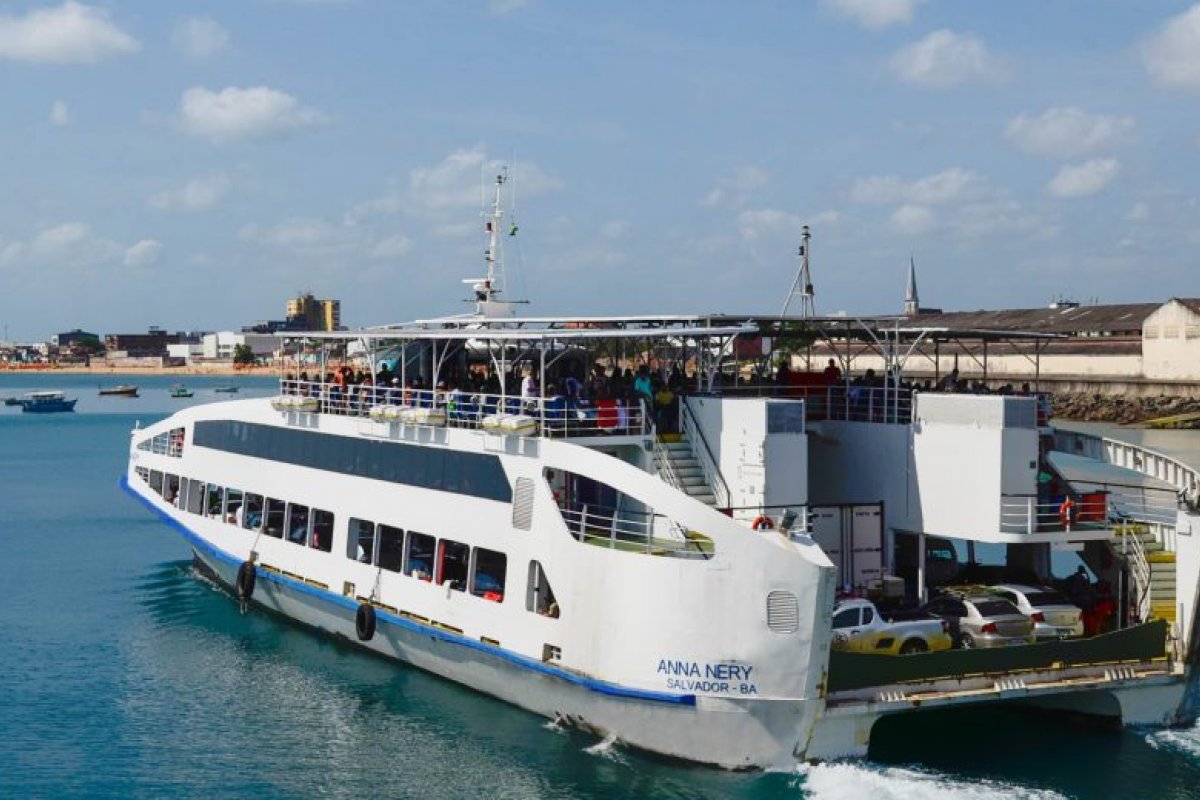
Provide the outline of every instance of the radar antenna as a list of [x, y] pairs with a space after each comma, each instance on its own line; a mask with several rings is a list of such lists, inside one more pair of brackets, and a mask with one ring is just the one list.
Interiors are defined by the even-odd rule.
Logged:
[[811, 276], [809, 259], [810, 255], [810, 229], [808, 225], [804, 225], [802, 229], [802, 242], [799, 248], [800, 267], [785, 301], [780, 316], [786, 316], [791, 303], [794, 298], [799, 296], [801, 300], [800, 317], [807, 319], [815, 317], [814, 289]]

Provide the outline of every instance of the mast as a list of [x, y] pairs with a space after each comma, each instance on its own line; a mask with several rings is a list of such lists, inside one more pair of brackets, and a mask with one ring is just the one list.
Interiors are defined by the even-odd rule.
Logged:
[[[507, 289], [504, 265], [501, 229], [505, 215], [502, 202], [503, 188], [508, 181], [507, 166], [495, 177], [494, 192], [490, 208], [484, 212], [484, 230], [487, 244], [484, 254], [486, 271], [483, 278], [464, 279], [464, 283], [471, 285], [476, 305], [476, 315], [483, 317], [515, 317], [515, 306], [522, 301], [506, 301], [498, 298]], [[508, 235], [515, 235], [516, 229], [514, 224]]]
[[810, 255], [810, 229], [808, 225], [804, 225], [802, 229], [802, 241], [798, 253], [801, 264], [798, 272], [783, 306], [780, 316], [786, 316], [793, 298], [799, 295], [801, 300], [800, 316], [805, 319], [816, 317], [814, 298], [815, 294], [811, 276], [809, 259]]

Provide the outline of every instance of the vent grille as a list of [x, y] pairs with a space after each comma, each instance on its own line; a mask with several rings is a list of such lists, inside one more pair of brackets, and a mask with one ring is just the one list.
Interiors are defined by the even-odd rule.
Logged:
[[785, 591], [773, 591], [767, 595], [767, 620], [768, 628], [773, 632], [785, 634], [794, 633], [799, 630], [799, 606], [797, 597], [793, 593]]
[[512, 527], [522, 530], [530, 530], [532, 521], [534, 490], [534, 483], [532, 479], [519, 476], [516, 480], [512, 508]]

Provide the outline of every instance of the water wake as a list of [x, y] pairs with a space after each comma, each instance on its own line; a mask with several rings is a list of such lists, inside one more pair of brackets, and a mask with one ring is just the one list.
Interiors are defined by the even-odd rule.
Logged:
[[1053, 791], [987, 779], [971, 780], [951, 777], [944, 773], [908, 767], [892, 767], [862, 763], [843, 762], [800, 766], [805, 796], [818, 800], [858, 800], [866, 796], [876, 800], [997, 800], [1058, 800], [1065, 796]]
[[585, 753], [622, 764], [626, 763], [625, 759], [619, 748], [619, 741], [615, 735], [610, 734], [599, 742], [584, 749]]
[[1154, 731], [1146, 734], [1145, 741], [1154, 749], [1165, 749], [1177, 751], [1193, 757], [1200, 757], [1200, 724], [1198, 726], [1186, 729], [1170, 729]]

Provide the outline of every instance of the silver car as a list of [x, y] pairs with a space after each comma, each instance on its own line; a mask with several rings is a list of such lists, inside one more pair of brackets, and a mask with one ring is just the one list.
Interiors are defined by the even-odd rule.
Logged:
[[1035, 625], [1034, 632], [1037, 639], [1042, 640], [1081, 637], [1084, 632], [1081, 609], [1068, 601], [1064, 596], [1049, 587], [1018, 584], [1001, 584], [990, 588], [991, 593], [1010, 601], [1024, 614], [1030, 617]]
[[983, 593], [966, 595], [948, 593], [932, 600], [923, 607], [925, 611], [940, 617], [948, 623], [954, 646], [963, 649], [997, 647], [1033, 643], [1034, 624], [1029, 617], [1021, 613], [1013, 603], [993, 595]]

